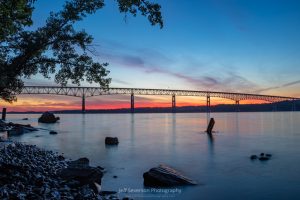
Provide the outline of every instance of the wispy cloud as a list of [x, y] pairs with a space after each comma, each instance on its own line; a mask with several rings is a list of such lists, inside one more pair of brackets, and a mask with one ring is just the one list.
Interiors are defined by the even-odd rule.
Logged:
[[125, 47], [120, 45], [118, 49], [108, 50], [111, 48], [102, 48], [100, 58], [106, 60], [111, 63], [111, 68], [115, 63], [120, 67], [130, 68], [141, 71], [147, 74], [161, 74], [178, 79], [188, 84], [188, 86], [194, 89], [209, 90], [234, 91], [252, 92], [253, 90], [257, 89], [257, 85], [233, 71], [223, 71], [215, 69], [208, 64], [205, 67], [205, 62], [198, 61], [198, 59], [194, 59], [188, 60], [184, 59], [179, 62], [175, 59], [169, 58], [157, 51], [153, 51], [150, 49], [139, 50]]
[[298, 81], [294, 81], [283, 84], [282, 85], [274, 86], [269, 87], [256, 90], [255, 92], [259, 93], [272, 90], [279, 89], [295, 85], [300, 84], [300, 80], [296, 80]]

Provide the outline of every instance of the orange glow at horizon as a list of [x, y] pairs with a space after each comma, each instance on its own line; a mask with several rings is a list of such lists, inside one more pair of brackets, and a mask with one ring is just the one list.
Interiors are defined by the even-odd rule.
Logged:
[[[11, 104], [0, 100], [0, 106], [8, 108], [8, 111], [22, 112], [31, 111], [39, 112], [40, 111], [47, 111], [70, 110], [81, 110], [81, 100], [80, 98], [56, 96], [54, 97], [48, 96], [48, 98], [41, 97], [37, 96], [33, 97], [28, 95], [27, 97], [22, 96], [18, 98], [18, 101]], [[118, 96], [118, 98], [114, 98], [114, 96], [104, 96], [89, 98], [86, 99], [86, 110], [107, 109], [115, 109], [130, 108], [130, 97], [126, 95], [122, 96]], [[171, 97], [167, 96], [135, 96], [135, 108], [140, 108], [171, 107]], [[176, 107], [191, 106], [206, 106], [206, 97], [188, 97], [176, 96]], [[231, 100], [219, 98], [211, 98], [211, 106], [222, 104], [235, 104], [235, 102]], [[267, 102], [256, 100], [244, 100], [239, 102], [242, 104], [256, 104], [267, 103]]]

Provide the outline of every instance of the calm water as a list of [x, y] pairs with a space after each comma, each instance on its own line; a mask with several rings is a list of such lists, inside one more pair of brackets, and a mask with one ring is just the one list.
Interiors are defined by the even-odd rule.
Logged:
[[[216, 132], [211, 141], [204, 132], [207, 124], [207, 115], [202, 113], [192, 114], [87, 114], [60, 114], [60, 123], [50, 125], [37, 123], [38, 115], [25, 114], [19, 115], [8, 114], [8, 120], [23, 123], [31, 123], [32, 125], [58, 131], [59, 135], [49, 135], [48, 131], [42, 131], [30, 133], [13, 139], [63, 153], [69, 158], [76, 159], [80, 157], [88, 157], [93, 165], [99, 165], [104, 167], [108, 170], [103, 179], [103, 189], [120, 191], [120, 196], [130, 196], [136, 199], [202, 199], [206, 200], [213, 199], [297, 199], [300, 195], [300, 112], [277, 112], [275, 113], [214, 113], [210, 115], [216, 119]], [[161, 191], [149, 192], [143, 187], [143, 172], [161, 163], [165, 163], [172, 166], [201, 184], [194, 186], [174, 188], [174, 191]], [[265, 152], [273, 154], [272, 159], [266, 162], [252, 161], [248, 158], [252, 154], [259, 154]], [[119, 146], [107, 148], [104, 144], [105, 136], [117, 136], [120, 142]], [[28, 117], [30, 121], [21, 121], [23, 117]], [[128, 192], [123, 194], [124, 189], [132, 189]], [[118, 178], [112, 178], [116, 174]]]

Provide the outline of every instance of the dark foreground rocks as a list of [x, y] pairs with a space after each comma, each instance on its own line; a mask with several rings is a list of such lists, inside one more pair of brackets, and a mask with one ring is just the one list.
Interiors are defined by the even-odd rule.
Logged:
[[157, 167], [151, 168], [149, 171], [143, 174], [144, 180], [144, 184], [145, 186], [156, 187], [166, 187], [171, 186], [190, 185], [194, 185], [198, 184], [194, 181], [188, 178], [176, 170], [166, 165], [160, 165]]
[[52, 113], [48, 112], [44, 112], [40, 118], [39, 117], [38, 122], [43, 123], [56, 123], [60, 118], [58, 117], [54, 117], [56, 116]]
[[[97, 181], [101, 183], [102, 172], [85, 164], [85, 168], [84, 171], [80, 171], [80, 175], [73, 175], [71, 171], [67, 171], [71, 168], [74, 168], [74, 165], [65, 161], [64, 157], [50, 151], [43, 150], [32, 145], [26, 145], [19, 143], [12, 143], [0, 149], [0, 200], [17, 199], [25, 200], [56, 199], [101, 199], [101, 197], [95, 190], [90, 183], [93, 181]], [[65, 176], [61, 176], [63, 172], [66, 172]], [[82, 166], [77, 169], [83, 170]]]
[[24, 124], [13, 123], [11, 122], [7, 123], [1, 120], [0, 121], [0, 132], [5, 131], [7, 131], [9, 137], [10, 136], [21, 135], [21, 134], [34, 131], [37, 131], [38, 129], [33, 127], [29, 124], [24, 125]]
[[94, 167], [89, 166], [89, 162], [88, 158], [80, 158], [80, 159], [73, 161], [72, 161], [68, 163], [68, 167], [63, 169], [59, 172], [60, 177], [67, 181], [72, 181], [73, 184], [77, 184], [79, 186], [87, 185], [87, 184], [93, 189], [95, 193], [99, 193], [100, 191], [101, 179], [103, 176], [102, 168]]
[[106, 137], [105, 140], [105, 144], [108, 145], [118, 145], [119, 142], [117, 137]]

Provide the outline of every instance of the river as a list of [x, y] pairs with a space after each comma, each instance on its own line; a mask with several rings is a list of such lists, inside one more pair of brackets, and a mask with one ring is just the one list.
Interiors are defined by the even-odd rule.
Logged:
[[[80, 157], [88, 157], [92, 165], [100, 165], [108, 170], [102, 180], [104, 190], [116, 190], [120, 196], [129, 196], [135, 199], [202, 199], [206, 200], [215, 199], [298, 199], [300, 195], [300, 112], [287, 112], [239, 113], [212, 113], [208, 116], [204, 113], [150, 114], [59, 114], [61, 121], [55, 124], [42, 124], [37, 122], [38, 114], [7, 114], [7, 121], [19, 123], [29, 123], [34, 126], [57, 131], [58, 135], [50, 135], [48, 130], [28, 133], [11, 139], [18, 141], [37, 145], [43, 148], [63, 153], [67, 158], [76, 159]], [[172, 190], [153, 190], [143, 186], [143, 173], [161, 163], [168, 164], [198, 182], [198, 186], [177, 187]], [[213, 117], [216, 121], [214, 137], [210, 139], [204, 131], [207, 125], [208, 117]], [[261, 152], [273, 154], [270, 161], [249, 160], [251, 154], [260, 154]], [[120, 142], [117, 147], [107, 147], [104, 143], [105, 136], [117, 136]], [[24, 117], [28, 117], [29, 121], [22, 121]]]

